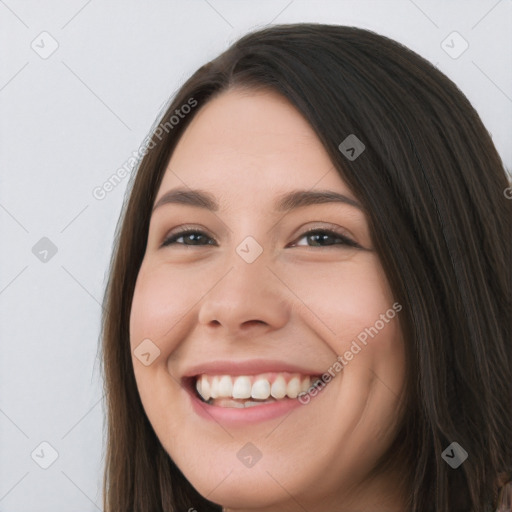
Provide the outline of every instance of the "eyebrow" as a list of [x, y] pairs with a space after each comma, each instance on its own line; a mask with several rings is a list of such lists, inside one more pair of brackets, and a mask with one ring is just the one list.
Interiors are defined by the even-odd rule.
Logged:
[[[319, 204], [336, 202], [350, 205], [363, 211], [363, 207], [356, 201], [342, 194], [327, 190], [295, 190], [279, 197], [275, 204], [276, 211], [281, 212], [286, 212], [301, 207]], [[207, 209], [215, 212], [219, 210], [219, 206], [214, 196], [207, 192], [202, 190], [197, 190], [178, 188], [166, 192], [155, 204], [152, 211], [153, 212], [158, 208], [166, 204], [180, 204]]]

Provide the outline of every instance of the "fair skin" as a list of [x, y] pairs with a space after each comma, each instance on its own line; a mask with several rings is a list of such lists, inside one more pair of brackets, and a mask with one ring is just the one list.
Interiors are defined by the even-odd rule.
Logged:
[[[133, 356], [134, 373], [145, 412], [164, 448], [198, 492], [231, 512], [305, 511], [312, 512], [405, 512], [404, 497], [398, 488], [403, 476], [387, 473], [369, 481], [367, 475], [392, 442], [400, 420], [397, 400], [404, 389], [405, 360], [404, 346], [397, 315], [386, 323], [350, 360], [344, 356], [360, 333], [376, 324], [395, 302], [373, 245], [365, 212], [350, 203], [334, 202], [305, 205], [286, 212], [276, 211], [274, 203], [285, 193], [297, 190], [335, 192], [357, 201], [338, 173], [310, 125], [290, 103], [275, 92], [230, 90], [211, 100], [197, 112], [174, 150], [154, 203], [173, 188], [200, 189], [212, 195], [219, 207], [216, 212], [196, 206], [168, 202], [157, 207], [152, 214], [146, 251], [136, 283], [130, 320], [131, 351], [148, 338], [161, 352], [148, 367]], [[184, 379], [196, 366], [219, 360], [248, 363], [241, 371], [230, 370], [234, 379], [263, 373], [256, 363], [275, 362], [272, 371], [279, 375], [281, 362], [318, 376], [332, 367], [340, 354], [346, 364], [307, 405], [291, 406], [286, 412], [257, 416], [255, 409], [277, 411], [275, 404], [236, 409], [230, 401], [208, 405], [188, 390]], [[160, 245], [185, 224], [197, 234], [177, 236], [173, 245]], [[334, 231], [358, 245], [345, 245], [337, 234], [303, 235], [311, 228]], [[256, 245], [245, 245], [249, 236], [264, 250], [250, 263], [241, 255], [254, 253]], [[262, 455], [252, 467], [242, 463], [243, 455], [256, 456]], [[230, 373], [210, 370], [211, 375]], [[229, 408], [237, 418], [224, 413]], [[290, 377], [283, 365], [282, 376]]]

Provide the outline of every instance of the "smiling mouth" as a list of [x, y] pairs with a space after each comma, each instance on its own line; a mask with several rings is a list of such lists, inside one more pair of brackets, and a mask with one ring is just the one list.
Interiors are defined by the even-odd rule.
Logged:
[[188, 385], [202, 402], [211, 406], [226, 408], [246, 408], [270, 403], [290, 401], [297, 398], [299, 394], [307, 392], [313, 383], [321, 377], [317, 375], [302, 375], [297, 373], [279, 372], [272, 372], [255, 375], [198, 375], [189, 379]]

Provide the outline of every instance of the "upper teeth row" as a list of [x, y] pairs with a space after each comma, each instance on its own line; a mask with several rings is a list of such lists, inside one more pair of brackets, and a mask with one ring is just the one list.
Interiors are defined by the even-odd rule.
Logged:
[[246, 399], [251, 398], [264, 400], [271, 396], [276, 399], [281, 399], [287, 396], [290, 398], [296, 398], [300, 392], [306, 391], [310, 388], [311, 380], [310, 376], [292, 375], [294, 376], [287, 375], [288, 383], [284, 375], [278, 374], [271, 384], [268, 376], [261, 375], [257, 376], [242, 376], [232, 377], [228, 375], [216, 376], [201, 375], [196, 382], [196, 389], [203, 399], [207, 401], [211, 398], [225, 398]]

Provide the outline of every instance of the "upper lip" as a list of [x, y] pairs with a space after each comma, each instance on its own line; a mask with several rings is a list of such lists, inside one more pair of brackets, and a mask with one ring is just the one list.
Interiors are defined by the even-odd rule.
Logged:
[[281, 372], [298, 373], [304, 375], [320, 375], [324, 371], [319, 371], [311, 368], [307, 368], [284, 361], [276, 360], [252, 359], [250, 360], [217, 360], [196, 364], [187, 368], [183, 375], [184, 378], [197, 376], [202, 374], [219, 375], [255, 375], [272, 372]]

